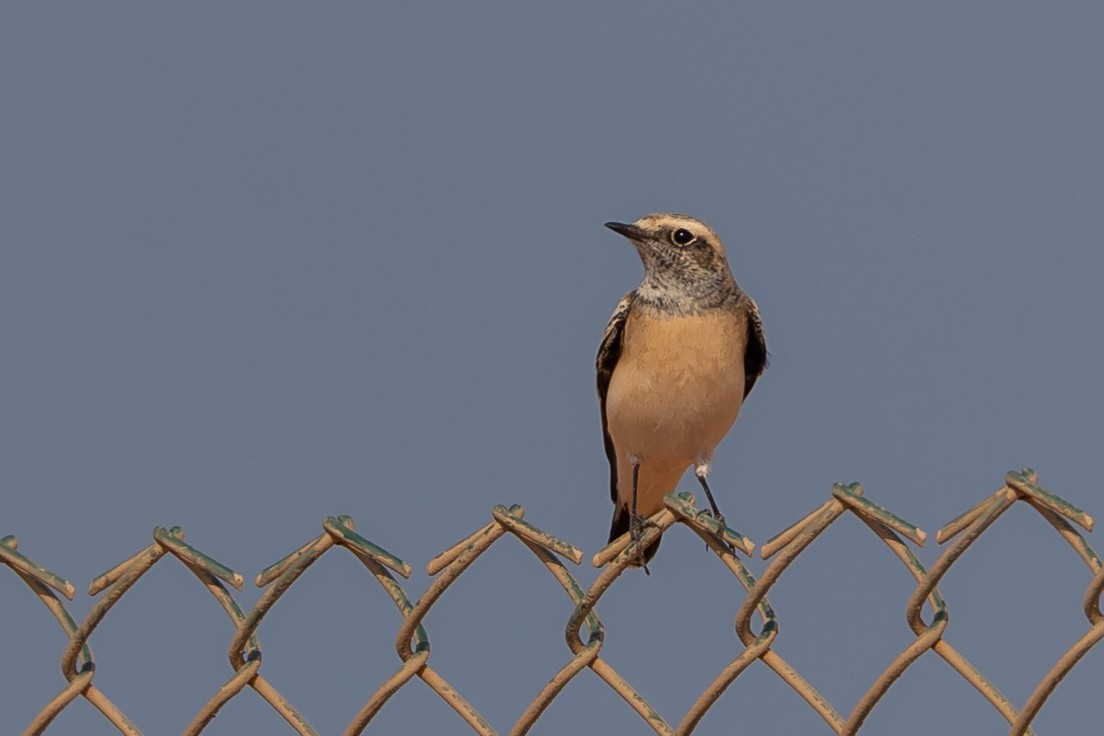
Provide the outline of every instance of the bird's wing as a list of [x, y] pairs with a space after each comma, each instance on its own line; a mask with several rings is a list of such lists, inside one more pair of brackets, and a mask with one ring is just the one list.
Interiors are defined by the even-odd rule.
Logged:
[[751, 298], [745, 295], [748, 304], [747, 315], [747, 338], [744, 359], [745, 380], [744, 389], [744, 398], [749, 394], [759, 377], [768, 365], [768, 355], [761, 317], [757, 303]]
[[597, 386], [600, 403], [602, 426], [605, 450], [610, 466], [611, 482], [611, 497], [615, 504], [618, 496], [617, 484], [617, 461], [614, 446], [608, 430], [606, 407], [606, 400], [611, 378], [621, 354], [623, 332], [627, 316], [636, 297], [636, 291], [627, 294], [620, 300], [605, 329], [596, 358]]

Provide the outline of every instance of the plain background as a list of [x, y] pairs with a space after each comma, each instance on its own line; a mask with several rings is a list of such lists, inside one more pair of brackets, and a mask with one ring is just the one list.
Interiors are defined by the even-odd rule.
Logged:
[[[3, 534], [17, 534], [22, 552], [77, 584], [76, 617], [89, 610], [88, 581], [148, 544], [155, 525], [183, 525], [193, 545], [251, 578], [320, 531], [323, 515], [350, 513], [364, 535], [412, 564], [411, 598], [427, 586], [426, 561], [488, 521], [492, 504], [522, 503], [530, 521], [592, 553], [604, 545], [610, 515], [592, 358], [611, 309], [642, 275], [633, 248], [600, 225], [667, 209], [702, 217], [723, 236], [739, 283], [760, 302], [773, 361], [716, 457], [713, 486], [732, 526], [761, 543], [827, 499], [833, 481], [863, 481], [867, 496], [931, 533], [999, 487], [1005, 471], [1031, 464], [1046, 487], [1100, 514], [1104, 248], [1104, 10], [1091, 4], [659, 3], [243, 4], [6, 4], [0, 12], [0, 505]], [[1021, 504], [1000, 520], [945, 578], [950, 640], [1020, 705], [1049, 666], [1089, 627], [1080, 603], [1091, 574], [1039, 516]], [[782, 629], [775, 647], [845, 715], [889, 660], [913, 639], [903, 616], [912, 578], [859, 521], [847, 516], [803, 555], [770, 595]], [[434, 666], [503, 733], [569, 655], [562, 634], [572, 605], [523, 546], [507, 537], [462, 578], [426, 619]], [[646, 577], [627, 574], [600, 603], [608, 659], [673, 723], [741, 648], [731, 626], [743, 593], [696, 539], [676, 528]], [[323, 733], [336, 733], [398, 664], [393, 641], [400, 617], [381, 589], [352, 556], [334, 550], [296, 584], [260, 627], [264, 674]], [[170, 558], [128, 593], [93, 635], [97, 685], [149, 734], [177, 733], [231, 673], [225, 654], [234, 628], [198, 582]], [[61, 687], [62, 632], [16, 576], [0, 574], [0, 653], [8, 673], [0, 697], [0, 731], [17, 733]], [[904, 675], [866, 722], [869, 734], [998, 734], [1008, 727], [980, 696], [930, 652]], [[764, 666], [755, 664], [712, 710], [697, 732], [829, 733], [823, 721]], [[583, 671], [537, 724], [534, 734], [644, 733], [645, 725], [591, 673]], [[1040, 734], [1097, 733], [1104, 716], [1102, 651], [1093, 650], [1057, 690], [1036, 722]], [[466, 733], [466, 725], [417, 681], [392, 698], [368, 733]], [[248, 691], [228, 704], [207, 734], [291, 733], [282, 721]], [[67, 708], [48, 733], [113, 733], [87, 702]], [[919, 555], [929, 565], [941, 552], [932, 539]], [[248, 608], [259, 593], [249, 582], [238, 599]], [[587, 585], [597, 573], [586, 563], [574, 572]]]

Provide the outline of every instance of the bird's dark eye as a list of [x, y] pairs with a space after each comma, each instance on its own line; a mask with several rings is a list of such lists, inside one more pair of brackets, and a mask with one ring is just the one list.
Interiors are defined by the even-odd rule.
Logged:
[[691, 243], [695, 238], [692, 232], [684, 228], [678, 228], [672, 232], [671, 239], [673, 243], [679, 246], [685, 246]]

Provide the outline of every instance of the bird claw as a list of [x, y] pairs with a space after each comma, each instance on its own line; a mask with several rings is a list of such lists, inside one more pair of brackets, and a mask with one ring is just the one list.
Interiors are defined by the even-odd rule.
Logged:
[[632, 542], [637, 545], [637, 564], [642, 567], [646, 575], [650, 575], [644, 555], [644, 549], [640, 544], [641, 536], [646, 528], [658, 528], [658, 524], [638, 514], [631, 514], [629, 525], [630, 538]]
[[[715, 513], [709, 510], [704, 509], [697, 513], [699, 516], [703, 515], [707, 516], [715, 521], [719, 528], [714, 533], [715, 538], [721, 545], [725, 549], [731, 553], [735, 554], [735, 549], [727, 540], [725, 534], [727, 527], [724, 515], [719, 512]], [[710, 548], [707, 542], [706, 549]]]

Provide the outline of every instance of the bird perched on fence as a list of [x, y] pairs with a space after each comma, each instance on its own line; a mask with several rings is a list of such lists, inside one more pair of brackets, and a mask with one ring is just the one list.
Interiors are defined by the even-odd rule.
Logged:
[[[628, 531], [638, 540], [646, 518], [663, 508], [663, 496], [673, 491], [686, 468], [692, 465], [717, 521], [724, 522], [706, 479], [713, 451], [732, 426], [743, 402], [766, 367], [768, 357], [758, 305], [735, 283], [721, 240], [707, 224], [682, 214], [650, 214], [631, 224], [608, 222], [605, 226], [631, 240], [644, 264], [644, 277], [639, 287], [622, 297], [605, 330], [597, 356], [597, 382], [606, 455], [610, 465], [610, 493], [615, 506], [609, 542]], [[645, 567], [658, 548], [659, 538], [643, 551], [638, 563]]]

